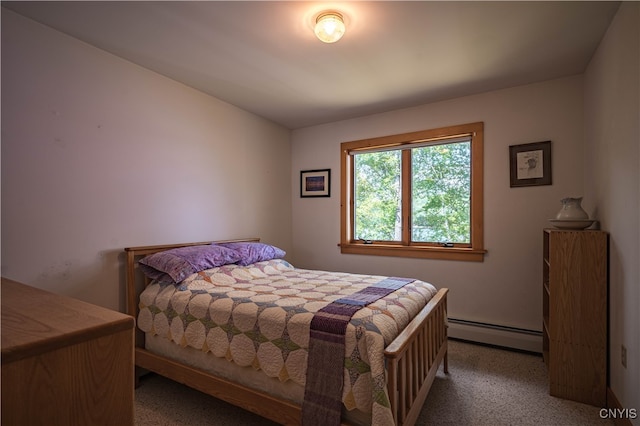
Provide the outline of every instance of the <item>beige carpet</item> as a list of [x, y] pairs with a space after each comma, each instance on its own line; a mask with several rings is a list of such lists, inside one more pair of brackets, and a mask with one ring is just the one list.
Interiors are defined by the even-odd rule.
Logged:
[[[547, 370], [540, 356], [504, 350], [456, 341], [449, 341], [449, 374], [445, 375], [440, 369], [418, 420], [417, 425], [478, 425], [482, 426], [513, 425], [560, 426], [613, 425], [612, 421], [599, 419], [599, 408], [549, 396], [548, 389]], [[229, 425], [270, 425], [274, 423], [196, 391], [156, 375], [149, 375], [141, 380], [141, 385], [136, 391], [136, 426], [183, 425], [193, 426], [206, 425], [224, 426]]]

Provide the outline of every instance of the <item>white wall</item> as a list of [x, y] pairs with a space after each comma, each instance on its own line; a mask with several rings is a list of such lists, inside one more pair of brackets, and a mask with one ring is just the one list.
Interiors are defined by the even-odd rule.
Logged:
[[[122, 247], [256, 235], [285, 249], [296, 266], [417, 277], [451, 289], [449, 312], [451, 317], [536, 330], [541, 326], [541, 231], [556, 214], [562, 197], [585, 195], [584, 206], [611, 236], [611, 386], [625, 407], [640, 408], [640, 315], [640, 255], [639, 50], [640, 4], [624, 2], [585, 75], [530, 85], [293, 131], [291, 146], [289, 130], [2, 9], [2, 276], [115, 309], [123, 309], [124, 289]], [[339, 251], [339, 142], [470, 122], [485, 121], [485, 243], [488, 253], [483, 263], [341, 255]], [[545, 140], [553, 142], [553, 186], [509, 188], [508, 145]], [[332, 198], [299, 199], [299, 171], [320, 168], [332, 168]], [[620, 367], [620, 344], [627, 346], [629, 366]], [[276, 189], [290, 187], [291, 193]]]
[[2, 276], [115, 309], [124, 309], [124, 277], [122, 248], [132, 246], [257, 236], [286, 250], [291, 250], [291, 195], [281, 189], [290, 187], [290, 131], [284, 128], [6, 10], [2, 8]]
[[[585, 189], [588, 196], [590, 210], [598, 215], [602, 223], [602, 228], [610, 233], [610, 385], [623, 407], [640, 409], [640, 262], [640, 3], [624, 1], [585, 73]], [[627, 369], [621, 365], [621, 344], [627, 347]], [[635, 419], [633, 424], [640, 425], [640, 419]]]
[[[293, 262], [300, 267], [374, 273], [416, 277], [450, 289], [449, 317], [541, 331], [542, 229], [549, 226], [548, 219], [554, 218], [561, 206], [560, 198], [583, 195], [583, 115], [582, 76], [575, 76], [562, 79], [487, 93], [366, 117], [296, 130], [292, 133]], [[341, 254], [338, 246], [340, 227], [340, 187], [339, 178], [340, 142], [466, 123], [482, 120], [485, 124], [485, 169], [484, 192], [485, 247], [488, 251], [484, 263], [397, 258]], [[552, 140], [553, 186], [509, 188], [509, 145], [536, 142]], [[304, 199], [298, 198], [300, 169], [332, 168], [332, 198]]]

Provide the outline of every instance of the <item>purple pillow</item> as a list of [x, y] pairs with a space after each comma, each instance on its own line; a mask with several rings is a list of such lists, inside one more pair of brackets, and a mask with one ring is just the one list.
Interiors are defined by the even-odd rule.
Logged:
[[286, 252], [279, 248], [268, 244], [256, 242], [233, 242], [229, 243], [221, 243], [218, 245], [232, 249], [238, 253], [241, 259], [237, 263], [243, 267], [256, 262], [282, 258], [285, 256]]
[[232, 264], [240, 261], [240, 255], [235, 251], [228, 248], [217, 245], [199, 245], [197, 246], [187, 246], [160, 252], [147, 256], [139, 261], [139, 265], [141, 269], [148, 277], [159, 281], [176, 283], [180, 282], [193, 273], [227, 264]]

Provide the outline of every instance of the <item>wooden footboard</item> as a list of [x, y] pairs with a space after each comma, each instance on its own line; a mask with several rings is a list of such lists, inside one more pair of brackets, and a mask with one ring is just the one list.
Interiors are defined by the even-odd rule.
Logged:
[[[447, 289], [440, 289], [436, 295], [419, 313], [386, 349], [385, 354], [388, 371], [388, 391], [396, 425], [409, 426], [415, 424], [440, 364], [443, 360], [445, 372], [447, 371], [447, 335], [446, 312]], [[274, 397], [268, 394], [222, 379], [202, 370], [184, 365], [168, 358], [150, 352], [145, 349], [144, 334], [138, 330], [136, 336], [135, 362], [137, 367], [149, 370], [284, 425], [299, 425], [301, 421], [301, 406]], [[138, 297], [148, 283], [137, 271], [137, 260], [144, 256], [177, 247], [207, 244], [212, 242], [190, 243], [126, 248], [127, 262], [127, 312], [136, 318], [139, 310]], [[237, 241], [260, 241], [256, 238], [251, 238]]]
[[448, 289], [441, 289], [394, 341], [386, 348], [385, 353], [387, 364], [389, 397], [396, 426], [414, 425], [437, 373], [438, 366], [444, 360], [444, 373], [448, 372], [447, 353], [447, 313], [446, 306]]

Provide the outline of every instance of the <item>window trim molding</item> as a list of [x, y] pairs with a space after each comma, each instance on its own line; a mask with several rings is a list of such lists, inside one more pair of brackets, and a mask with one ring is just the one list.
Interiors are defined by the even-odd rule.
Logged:
[[[484, 247], [483, 192], [484, 158], [483, 121], [465, 124], [394, 135], [359, 140], [341, 143], [341, 228], [341, 239], [340, 243], [341, 253], [352, 254], [457, 260], [482, 262], [486, 253]], [[352, 179], [354, 162], [353, 152], [370, 150], [378, 148], [398, 148], [431, 141], [435, 143], [441, 141], [471, 135], [471, 245], [446, 247], [425, 244], [409, 243], [410, 212], [403, 213], [403, 238], [405, 242], [365, 242], [352, 239], [354, 191]], [[403, 169], [410, 166], [404, 160]]]

